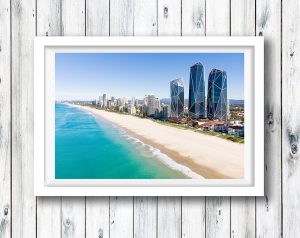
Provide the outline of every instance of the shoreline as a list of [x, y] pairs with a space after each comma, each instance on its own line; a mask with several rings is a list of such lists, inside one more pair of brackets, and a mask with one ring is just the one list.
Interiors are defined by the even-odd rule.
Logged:
[[[77, 107], [89, 112], [100, 119], [107, 121], [123, 130], [130, 136], [139, 140], [144, 143], [149, 145], [165, 154], [176, 163], [189, 169], [196, 174], [206, 179], [239, 179], [244, 177], [244, 168], [243, 145], [234, 143], [223, 139], [188, 131], [159, 124], [147, 119], [142, 119], [131, 115], [127, 115], [96, 109], [86, 106], [68, 104], [68, 105]], [[227, 151], [230, 146], [229, 151], [223, 153], [212, 147], [214, 144], [218, 147], [222, 147], [222, 143]], [[180, 139], [186, 137], [188, 140]], [[182, 141], [187, 141], [186, 143], [182, 143]], [[203, 155], [202, 155], [198, 152], [203, 152]]]

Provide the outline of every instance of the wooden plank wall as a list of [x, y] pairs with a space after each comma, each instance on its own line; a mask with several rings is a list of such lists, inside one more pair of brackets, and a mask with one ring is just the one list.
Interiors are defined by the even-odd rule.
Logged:
[[[300, 5], [299, 0], [120, 0], [0, 0], [0, 238], [69, 237], [153, 238], [232, 237], [300, 237], [300, 190], [298, 184], [300, 177], [299, 157], [300, 129], [300, 101], [298, 97], [300, 90]], [[43, 36], [162, 36], [175, 35], [179, 36], [256, 35], [265, 37], [265, 197], [254, 198], [234, 197], [104, 197], [57, 197], [37, 198], [33, 196], [33, 41], [34, 35]]]

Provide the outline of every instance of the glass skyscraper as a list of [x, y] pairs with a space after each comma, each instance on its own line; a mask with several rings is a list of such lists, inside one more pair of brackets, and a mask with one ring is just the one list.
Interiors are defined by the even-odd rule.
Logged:
[[204, 68], [202, 64], [201, 63], [197, 63], [190, 67], [190, 72], [189, 93], [189, 102], [188, 106], [189, 110], [189, 117], [192, 118], [205, 118], [205, 93], [204, 72]]
[[221, 120], [227, 120], [228, 118], [228, 110], [227, 89], [227, 78], [226, 71], [223, 71], [218, 69], [214, 69], [209, 73], [208, 84], [207, 106], [207, 115], [208, 119], [212, 120], [216, 119]]
[[184, 115], [184, 89], [183, 82], [181, 78], [180, 78], [170, 82], [170, 86], [171, 102], [171, 117], [183, 117]]

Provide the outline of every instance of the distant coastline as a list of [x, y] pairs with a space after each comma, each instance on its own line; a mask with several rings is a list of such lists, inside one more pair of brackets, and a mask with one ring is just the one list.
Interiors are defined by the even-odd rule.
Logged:
[[150, 120], [138, 118], [130, 115], [126, 115], [95, 109], [90, 107], [70, 104], [70, 105], [78, 107], [90, 112], [99, 117], [112, 123], [125, 130], [130, 135], [142, 141], [142, 142], [160, 150], [171, 158], [177, 163], [190, 169], [201, 176], [208, 179], [238, 179], [244, 177], [244, 155], [243, 157], [244, 148], [243, 144], [235, 143], [221, 139], [189, 131], [158, 124]]

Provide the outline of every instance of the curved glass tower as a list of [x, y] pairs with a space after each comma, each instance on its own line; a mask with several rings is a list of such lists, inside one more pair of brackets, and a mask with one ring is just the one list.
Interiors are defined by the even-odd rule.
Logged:
[[205, 94], [204, 73], [204, 68], [202, 64], [201, 63], [197, 63], [190, 67], [190, 72], [189, 93], [189, 117], [192, 118], [205, 118]]
[[207, 115], [208, 119], [212, 120], [216, 119], [221, 120], [227, 120], [228, 114], [227, 115], [228, 111], [227, 88], [227, 77], [226, 72], [218, 69], [214, 69], [209, 73], [208, 84], [207, 105]]
[[173, 117], [183, 117], [184, 115], [184, 89], [183, 82], [181, 78], [180, 78], [170, 82], [170, 86], [171, 102], [171, 112], [170, 116]]

